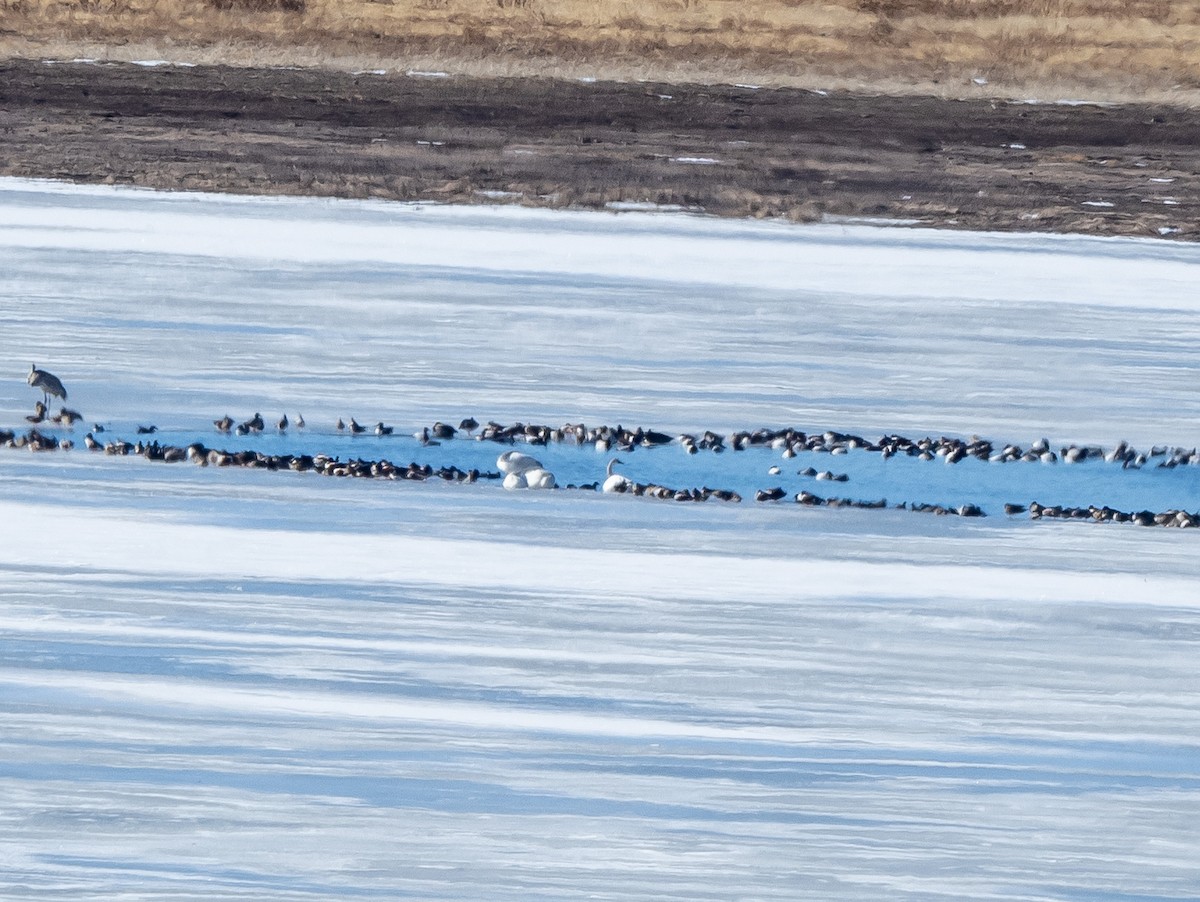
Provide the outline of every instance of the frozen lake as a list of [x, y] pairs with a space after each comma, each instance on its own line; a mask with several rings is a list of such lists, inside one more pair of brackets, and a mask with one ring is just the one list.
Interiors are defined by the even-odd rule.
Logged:
[[[161, 463], [76, 451], [40, 454], [0, 450], [0, 896], [6, 899], [988, 899], [1200, 899], [1194, 837], [1200, 813], [1200, 609], [1195, 532], [990, 517], [979, 520], [781, 505], [682, 505], [586, 492], [508, 493], [493, 484], [395, 483]], [[218, 443], [213, 418], [304, 412], [308, 429], [250, 441], [407, 461], [424, 453], [484, 467], [502, 447], [458, 441], [423, 449], [409, 435], [436, 420], [647, 425], [673, 432], [773, 427], [1082, 444], [1199, 445], [1200, 248], [1162, 242], [725, 222], [645, 213], [601, 214], [172, 195], [6, 180], [0, 196], [0, 427], [23, 427], [38, 393], [23, 383], [31, 361], [63, 377], [73, 406], [113, 437], [154, 422], [164, 437]], [[1082, 503], [1115, 485], [1158, 506], [1200, 507], [1200, 469], [1120, 474], [1089, 465], [887, 462], [853, 453], [814, 464], [852, 474], [845, 488], [934, 501], [1029, 501], [1070, 483]], [[764, 485], [779, 456], [765, 449], [689, 459], [675, 446], [623, 455], [627, 471]], [[564, 481], [602, 479], [606, 454], [567, 446], [546, 451]], [[395, 439], [339, 434], [335, 420], [395, 424]], [[802, 489], [799, 456], [779, 481]]]

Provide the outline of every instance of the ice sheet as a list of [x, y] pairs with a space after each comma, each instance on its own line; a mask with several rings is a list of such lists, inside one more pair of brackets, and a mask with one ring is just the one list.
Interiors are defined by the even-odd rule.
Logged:
[[[1193, 532], [756, 505], [680, 505], [587, 493], [508, 493], [493, 485], [405, 484], [163, 464], [100, 455], [3, 451], [0, 460], [0, 893], [6, 899], [915, 899], [1180, 899], [1196, 897], [1195, 825], [1200, 819], [1200, 625]], [[1196, 444], [1196, 248], [1164, 243], [725, 222], [657, 213], [594, 214], [170, 195], [5, 180], [0, 196], [0, 425], [21, 423], [37, 394], [23, 383], [31, 361], [63, 377], [73, 405], [117, 434], [142, 421], [199, 436], [215, 416], [304, 411], [310, 443], [351, 442], [332, 427], [338, 415], [396, 423], [399, 432], [463, 415], [555, 423], [568, 418], [689, 429], [790, 425], [1082, 441]], [[580, 467], [602, 469], [604, 456], [571, 448]]]

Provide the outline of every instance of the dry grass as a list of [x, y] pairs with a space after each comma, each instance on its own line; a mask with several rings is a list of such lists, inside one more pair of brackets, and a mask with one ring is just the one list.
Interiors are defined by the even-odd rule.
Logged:
[[1200, 101], [1200, 0], [653, 0], [0, 0], [0, 55], [132, 59], [143, 57], [250, 65], [311, 65], [350, 69], [439, 69], [467, 74], [585, 76], [623, 80], [718, 81], [961, 95], [1055, 95], [1119, 100], [1148, 98], [1194, 104]]

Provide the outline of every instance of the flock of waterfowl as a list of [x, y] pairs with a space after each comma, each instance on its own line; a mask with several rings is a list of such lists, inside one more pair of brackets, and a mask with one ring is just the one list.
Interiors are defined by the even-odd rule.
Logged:
[[[673, 435], [654, 429], [566, 424], [560, 427], [519, 423], [508, 425], [466, 418], [456, 427], [438, 421], [412, 435], [423, 447], [458, 440], [536, 447], [567, 443], [604, 452], [632, 453], [636, 449], [676, 445], [689, 455], [769, 448], [785, 461], [803, 453], [837, 456], [857, 451], [878, 453], [882, 459], [902, 456], [952, 465], [968, 458], [999, 464], [1026, 462], [1074, 464], [1098, 458], [1129, 471], [1152, 466], [1165, 469], [1200, 464], [1198, 450], [1160, 446], [1143, 453], [1123, 442], [1112, 448], [1071, 445], [1054, 450], [1044, 438], [1024, 448], [1012, 443], [999, 445], [982, 438], [927, 437], [915, 440], [893, 433], [874, 440], [834, 430], [809, 434], [793, 428], [740, 431], [727, 435], [711, 432]], [[138, 455], [150, 461], [190, 461], [198, 465], [307, 472], [328, 476], [422, 481], [434, 478], [464, 484], [496, 479], [508, 490], [576, 489], [676, 501], [742, 501], [742, 495], [731, 489], [706, 486], [681, 488], [636, 481], [616, 470], [623, 460], [610, 456], [603, 480], [561, 486], [553, 473], [533, 454], [511, 449], [498, 454], [494, 470], [390, 461], [319, 453], [269, 453], [251, 448], [220, 449], [199, 441], [174, 446], [150, 438], [98, 440], [105, 428], [98, 423], [82, 438], [85, 449], [117, 456]], [[83, 415], [62, 405], [58, 413], [50, 415], [51, 399], [67, 400], [67, 390], [56, 376], [32, 365], [26, 382], [42, 393], [24, 431], [0, 428], [0, 446], [38, 451], [69, 450], [75, 447], [72, 437], [50, 434], [50, 427], [71, 430]], [[1026, 515], [1030, 520], [1056, 519], [1182, 527], [1200, 527], [1200, 514], [1177, 509], [1132, 511], [1094, 505], [1079, 507], [1036, 503], [1003, 505], [1006, 516]], [[759, 504], [791, 500], [803, 507], [891, 509], [965, 517], [984, 517], [985, 511], [974, 502], [951, 506], [918, 502], [888, 503], [887, 499], [863, 500], [819, 495], [807, 490], [792, 493], [779, 486], [757, 489], [752, 496]], [[269, 430], [260, 412], [240, 422], [227, 415], [212, 422], [221, 435], [252, 436]], [[391, 436], [396, 430], [380, 421], [370, 428], [352, 418], [336, 422], [338, 432]], [[849, 475], [810, 467], [796, 471], [801, 476], [829, 482], [847, 483]], [[285, 413], [269, 427], [280, 434], [307, 426], [302, 414], [289, 419]], [[151, 436], [158, 430], [153, 425], [135, 427], [139, 436]], [[782, 469], [776, 464], [767, 473], [778, 476]]]

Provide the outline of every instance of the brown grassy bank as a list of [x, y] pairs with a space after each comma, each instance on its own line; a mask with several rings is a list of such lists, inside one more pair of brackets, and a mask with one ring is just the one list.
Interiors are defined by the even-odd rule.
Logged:
[[0, 57], [131, 59], [150, 57], [244, 65], [304, 65], [350, 70], [434, 68], [470, 75], [538, 75], [674, 82], [737, 82], [963, 96], [1016, 95], [1121, 100], [1146, 99], [1196, 105], [1200, 100], [1200, 0], [637, 0], [60, 0], [0, 0]]

